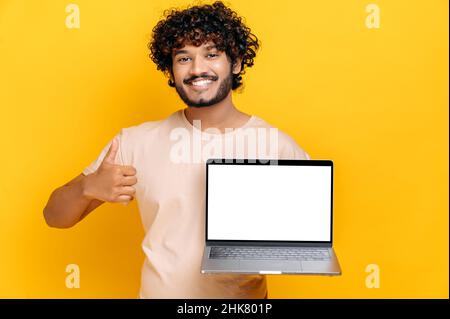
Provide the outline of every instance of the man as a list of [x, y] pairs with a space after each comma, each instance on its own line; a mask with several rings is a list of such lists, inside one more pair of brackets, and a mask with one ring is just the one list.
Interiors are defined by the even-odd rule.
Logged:
[[142, 244], [145, 255], [145, 260], [142, 269], [140, 298], [267, 298], [266, 277], [259, 275], [204, 275], [199, 272], [204, 245], [205, 177], [205, 162], [208, 157], [239, 158], [280, 158], [309, 159], [308, 155], [286, 134], [277, 130], [259, 117], [246, 114], [238, 110], [232, 102], [232, 92], [242, 85], [242, 76], [245, 67], [251, 67], [259, 45], [258, 40], [241, 21], [237, 14], [220, 2], [210, 5], [195, 6], [181, 11], [173, 10], [154, 27], [152, 41], [149, 45], [152, 61], [170, 78], [169, 83], [188, 107], [177, 111], [164, 120], [146, 122], [136, 126], [122, 129], [104, 148], [96, 160], [84, 169], [83, 173], [53, 192], [44, 210], [44, 216], [49, 226], [63, 228], [71, 227], [104, 202], [128, 202], [136, 197], [146, 234]]

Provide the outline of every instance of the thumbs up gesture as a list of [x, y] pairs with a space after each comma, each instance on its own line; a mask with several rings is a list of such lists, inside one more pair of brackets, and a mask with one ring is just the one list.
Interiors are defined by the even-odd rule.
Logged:
[[116, 137], [112, 142], [110, 147], [101, 164], [95, 172], [86, 176], [84, 188], [84, 193], [88, 198], [101, 200], [107, 202], [118, 203], [116, 202], [126, 203], [130, 201], [134, 198], [135, 190], [133, 186], [137, 183], [136, 170], [134, 167], [115, 164], [115, 159], [119, 146]]

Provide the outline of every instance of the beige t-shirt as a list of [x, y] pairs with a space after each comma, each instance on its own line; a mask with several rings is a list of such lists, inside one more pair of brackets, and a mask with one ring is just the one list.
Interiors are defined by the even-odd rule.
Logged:
[[[142, 270], [140, 298], [264, 298], [267, 290], [265, 275], [201, 274], [200, 270], [205, 240], [205, 162], [207, 158], [272, 158], [276, 156], [280, 159], [310, 159], [309, 155], [299, 147], [291, 137], [254, 115], [241, 128], [223, 133], [202, 131], [197, 122], [191, 124], [185, 116], [184, 110], [180, 109], [164, 120], [147, 122], [123, 129], [115, 136], [119, 138], [119, 148], [115, 164], [135, 166], [137, 173], [136, 198], [146, 235], [142, 243], [145, 259]], [[83, 170], [84, 175], [92, 173], [98, 168], [111, 144], [112, 138], [96, 160]]]

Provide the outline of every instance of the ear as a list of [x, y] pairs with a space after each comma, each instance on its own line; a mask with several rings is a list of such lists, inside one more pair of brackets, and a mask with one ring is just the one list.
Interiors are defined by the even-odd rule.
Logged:
[[240, 56], [236, 61], [234, 65], [233, 64], [232, 72], [235, 74], [239, 74], [241, 71], [241, 67], [242, 59]]
[[170, 67], [167, 73], [166, 73], [169, 78], [168, 83], [170, 87], [175, 87], [175, 82], [173, 72], [171, 68]]

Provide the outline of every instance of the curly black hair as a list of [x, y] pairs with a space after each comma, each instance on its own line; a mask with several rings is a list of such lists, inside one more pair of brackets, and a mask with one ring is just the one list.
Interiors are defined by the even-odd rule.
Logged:
[[[244, 23], [237, 13], [228, 8], [221, 1], [217, 1], [210, 5], [206, 4], [193, 6], [183, 10], [172, 9], [164, 11], [164, 17], [153, 29], [152, 41], [147, 45], [151, 52], [150, 57], [157, 67], [157, 70], [161, 70], [168, 78], [172, 73], [172, 50], [181, 48], [187, 44], [199, 46], [209, 41], [213, 42], [219, 51], [225, 52], [232, 66], [241, 58], [241, 71], [237, 74], [233, 74], [232, 89], [233, 91], [242, 85], [242, 76], [245, 72], [245, 67], [249, 67], [253, 66], [257, 51], [260, 45], [258, 39]], [[169, 86], [174, 87], [175, 83], [169, 78]]]

